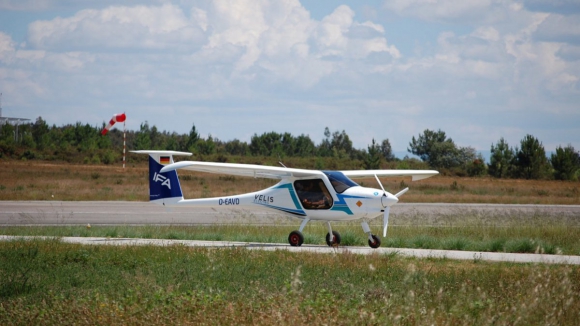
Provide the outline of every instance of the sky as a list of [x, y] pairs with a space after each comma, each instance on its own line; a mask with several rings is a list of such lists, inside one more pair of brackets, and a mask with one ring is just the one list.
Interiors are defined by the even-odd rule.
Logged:
[[394, 0], [384, 1], [254, 0], [175, 1], [155, 0], [0, 0], [0, 89], [4, 116], [44, 120], [58, 126], [80, 122], [99, 126], [117, 113], [126, 112], [128, 129], [137, 130], [144, 121], [161, 130], [188, 134], [193, 124], [203, 137], [210, 135], [224, 141], [236, 139], [249, 142], [252, 135], [271, 131], [309, 135], [317, 145], [323, 140], [325, 126], [333, 132], [345, 130], [356, 148], [366, 148], [373, 141], [389, 140], [395, 152], [406, 151], [412, 137], [421, 135], [425, 129], [442, 130], [459, 146], [469, 146], [485, 152], [502, 137], [514, 148], [528, 133], [539, 139], [547, 151], [570, 144], [580, 151], [580, 0]]

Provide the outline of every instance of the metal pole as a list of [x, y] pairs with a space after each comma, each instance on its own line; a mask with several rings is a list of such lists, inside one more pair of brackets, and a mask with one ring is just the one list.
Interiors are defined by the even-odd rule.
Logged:
[[126, 144], [126, 125], [124, 120], [124, 125], [123, 142], [123, 169], [125, 169], [125, 162]]

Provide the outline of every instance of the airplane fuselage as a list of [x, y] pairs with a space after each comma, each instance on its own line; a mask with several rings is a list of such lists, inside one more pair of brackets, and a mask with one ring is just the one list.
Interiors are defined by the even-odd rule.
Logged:
[[255, 192], [239, 195], [197, 199], [184, 199], [170, 204], [181, 206], [225, 208], [236, 208], [248, 210], [272, 210], [282, 214], [300, 218], [308, 218], [312, 220], [344, 220], [371, 219], [381, 215], [385, 207], [394, 204], [399, 200], [390, 193], [385, 193], [380, 189], [369, 188], [358, 186], [353, 186], [340, 193], [328, 191], [327, 196], [331, 196], [329, 203], [318, 205], [310, 205], [305, 194], [299, 194], [293, 183], [285, 180], [269, 188]]

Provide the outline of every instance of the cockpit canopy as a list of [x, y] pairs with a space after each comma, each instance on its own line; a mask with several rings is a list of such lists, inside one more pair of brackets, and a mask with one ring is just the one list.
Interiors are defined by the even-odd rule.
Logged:
[[337, 171], [322, 171], [327, 177], [337, 193], [341, 193], [348, 189], [349, 188], [355, 186], [359, 186], [359, 185], [347, 177], [341, 172]]

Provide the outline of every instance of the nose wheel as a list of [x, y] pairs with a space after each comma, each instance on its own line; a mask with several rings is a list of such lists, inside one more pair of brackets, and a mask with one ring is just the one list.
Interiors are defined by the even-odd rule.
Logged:
[[381, 243], [381, 242], [380, 238], [373, 234], [372, 233], [371, 238], [368, 239], [368, 243], [371, 248], [375, 249], [380, 247]]

